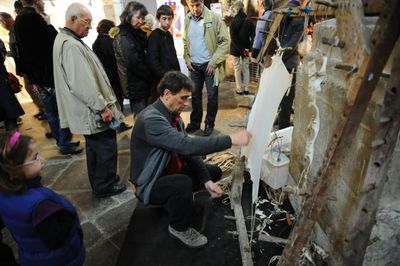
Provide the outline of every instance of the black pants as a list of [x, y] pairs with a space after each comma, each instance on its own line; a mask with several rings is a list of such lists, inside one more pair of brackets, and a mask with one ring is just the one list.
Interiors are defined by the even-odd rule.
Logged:
[[[192, 211], [193, 192], [205, 187], [203, 183], [197, 178], [195, 173], [184, 167], [182, 174], [174, 174], [160, 177], [153, 186], [150, 198], [150, 204], [165, 205], [169, 214], [169, 222], [170, 226], [179, 231], [184, 231], [190, 226]], [[206, 164], [206, 167], [209, 172], [211, 177], [214, 182], [218, 181], [222, 177], [222, 172], [220, 168], [216, 166]]]
[[116, 175], [117, 171], [117, 148], [116, 133], [114, 130], [108, 129], [108, 130], [92, 135], [85, 135], [86, 145], [87, 167], [90, 183], [93, 191], [101, 193], [110, 189], [113, 185], [117, 183]]
[[[295, 92], [296, 74], [296, 70], [293, 74], [290, 91], [288, 95], [285, 94], [281, 101], [280, 106], [280, 110], [278, 118], [279, 129], [281, 129], [286, 128], [290, 126], [290, 117], [293, 109], [292, 108], [293, 103], [295, 96]], [[289, 73], [292, 71], [290, 68]]]

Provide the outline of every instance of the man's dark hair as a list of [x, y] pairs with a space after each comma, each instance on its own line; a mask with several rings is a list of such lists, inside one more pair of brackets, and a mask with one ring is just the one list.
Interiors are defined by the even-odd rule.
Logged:
[[263, 6], [265, 10], [271, 10], [273, 7], [273, 1], [271, 0], [263, 0], [262, 3]]
[[6, 21], [13, 18], [12, 17], [9, 13], [4, 12], [0, 12], [0, 20]]
[[174, 95], [178, 93], [183, 89], [185, 90], [192, 91], [194, 90], [194, 84], [192, 80], [190, 79], [185, 75], [179, 71], [168, 71], [163, 77], [159, 83], [157, 87], [157, 91], [159, 95], [163, 95], [165, 90], [167, 89], [171, 91]]
[[35, 1], [33, 0], [21, 0], [21, 3], [24, 5], [22, 6], [33, 5]]
[[133, 2], [129, 2], [126, 6], [120, 17], [121, 22], [130, 24], [132, 17], [138, 10], [140, 14], [140, 15], [145, 16], [149, 13], [148, 12], [145, 6], [142, 4], [135, 1], [131, 1]]
[[110, 20], [106, 19], [104, 19], [100, 21], [97, 26], [96, 29], [99, 34], [108, 34], [109, 30], [115, 26], [114, 22]]
[[157, 10], [156, 14], [156, 18], [159, 20], [162, 15], [170, 16], [174, 17], [174, 14], [172, 8], [168, 5], [161, 5]]
[[21, 10], [22, 10], [23, 6], [22, 2], [19, 0], [18, 0], [14, 2], [14, 10], [17, 15], [18, 15]]

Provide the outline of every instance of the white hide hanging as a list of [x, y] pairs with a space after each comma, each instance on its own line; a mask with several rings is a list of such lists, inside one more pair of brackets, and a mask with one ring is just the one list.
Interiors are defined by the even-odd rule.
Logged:
[[285, 93], [288, 89], [290, 87], [292, 76], [287, 70], [282, 61], [281, 56], [276, 55], [272, 57], [272, 63], [270, 67], [263, 70], [259, 84], [258, 92], [250, 113], [247, 126], [247, 130], [252, 133], [252, 138], [248, 146], [242, 148], [241, 154], [247, 157], [247, 166], [250, 170], [251, 179], [253, 183], [252, 192], [252, 203], [256, 201], [258, 195], [262, 158], [267, 146], [270, 141], [270, 133], [272, 130], [275, 117], [280, 103]]

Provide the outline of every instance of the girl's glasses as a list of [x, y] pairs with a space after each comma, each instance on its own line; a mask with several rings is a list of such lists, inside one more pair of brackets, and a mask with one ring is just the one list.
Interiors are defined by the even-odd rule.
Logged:
[[41, 159], [41, 158], [39, 153], [36, 153], [35, 156], [34, 160], [28, 161], [22, 164], [23, 165], [39, 164]]

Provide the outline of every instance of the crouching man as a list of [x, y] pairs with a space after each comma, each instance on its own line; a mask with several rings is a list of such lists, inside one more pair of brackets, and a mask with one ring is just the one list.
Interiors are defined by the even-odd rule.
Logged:
[[136, 186], [136, 196], [145, 204], [164, 205], [169, 212], [169, 233], [190, 247], [195, 248], [207, 245], [207, 238], [190, 226], [192, 211], [192, 192], [201, 188], [205, 187], [213, 198], [221, 197], [224, 193], [215, 182], [220, 179], [222, 172], [219, 167], [205, 164], [200, 156], [228, 149], [233, 145], [247, 145], [251, 137], [249, 132], [242, 130], [230, 136], [222, 135], [207, 137], [189, 137], [185, 131], [183, 122], [180, 116], [181, 111], [188, 106], [194, 86], [193, 82], [181, 72], [172, 71], [165, 74], [158, 86], [159, 99], [140, 113], [133, 129], [131, 140], [131, 180]]

